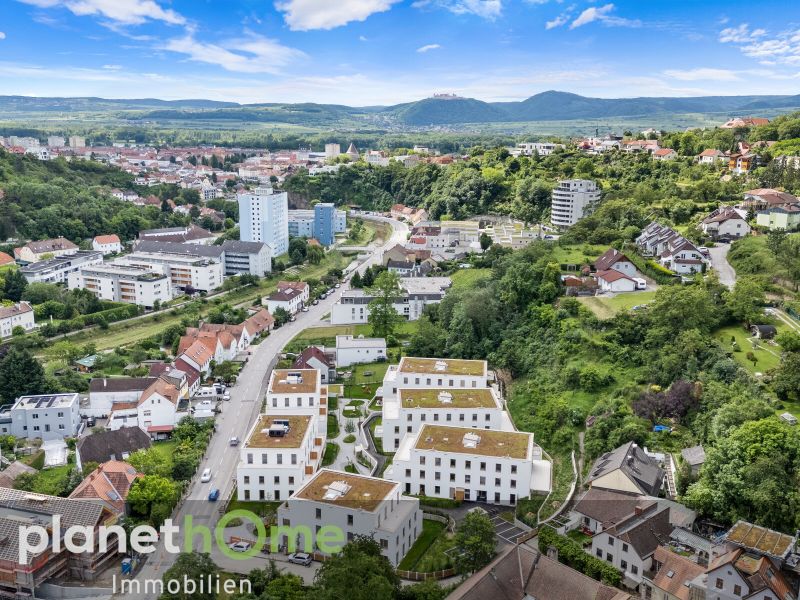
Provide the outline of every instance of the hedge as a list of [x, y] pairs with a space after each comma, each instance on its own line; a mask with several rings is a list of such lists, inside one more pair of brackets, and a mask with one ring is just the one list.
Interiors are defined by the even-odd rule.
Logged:
[[418, 495], [417, 498], [419, 499], [420, 505], [437, 508], [447, 509], [458, 508], [462, 503], [454, 499], [446, 498], [430, 497], [428, 496]]
[[646, 260], [638, 254], [632, 252], [626, 254], [639, 271], [650, 277], [658, 283], [664, 285], [676, 283], [678, 279], [672, 271], [664, 267], [654, 260]]
[[80, 315], [70, 320], [62, 321], [56, 324], [45, 323], [40, 329], [41, 333], [46, 337], [50, 337], [82, 329], [88, 326], [106, 324], [128, 319], [140, 315], [140, 308], [133, 304], [125, 304], [94, 313], [84, 315]]
[[540, 552], [546, 555], [548, 547], [555, 547], [558, 552], [558, 561], [594, 579], [615, 587], [619, 586], [622, 580], [621, 572], [606, 562], [586, 553], [580, 544], [569, 538], [558, 535], [554, 529], [548, 526], [543, 526], [538, 533], [538, 543]]

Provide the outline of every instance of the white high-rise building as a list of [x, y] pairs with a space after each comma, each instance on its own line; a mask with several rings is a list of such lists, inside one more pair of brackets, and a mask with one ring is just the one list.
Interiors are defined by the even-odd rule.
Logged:
[[259, 187], [252, 193], [239, 194], [238, 198], [240, 213], [240, 240], [244, 241], [263, 242], [271, 247], [273, 257], [287, 253], [289, 248], [288, 217], [288, 196], [286, 192], [274, 193], [271, 187]]
[[551, 224], [560, 227], [571, 227], [587, 214], [589, 209], [600, 200], [601, 193], [594, 181], [578, 179], [560, 181], [552, 192], [551, 211]]

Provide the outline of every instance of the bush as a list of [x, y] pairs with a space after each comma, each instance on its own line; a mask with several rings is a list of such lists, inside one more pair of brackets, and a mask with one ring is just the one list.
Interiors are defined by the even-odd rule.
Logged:
[[356, 439], [355, 435], [351, 434], [349, 434], [343, 438], [343, 442], [348, 443], [354, 443]]
[[420, 495], [415, 497], [419, 498], [420, 505], [434, 508], [449, 509], [460, 507], [462, 502], [449, 498], [443, 498], [424, 496]]
[[544, 555], [551, 546], [557, 548], [559, 561], [579, 571], [592, 578], [612, 586], [620, 586], [622, 573], [604, 561], [596, 558], [585, 552], [581, 545], [573, 540], [559, 535], [550, 526], [544, 526], [539, 530], [538, 539], [539, 549]]

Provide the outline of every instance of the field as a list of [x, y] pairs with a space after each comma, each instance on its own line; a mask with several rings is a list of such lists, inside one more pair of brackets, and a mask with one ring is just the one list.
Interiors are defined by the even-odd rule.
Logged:
[[[780, 356], [781, 350], [780, 346], [772, 342], [756, 340], [751, 336], [750, 332], [738, 325], [734, 325], [718, 329], [714, 335], [721, 343], [724, 348], [728, 349], [732, 348], [732, 339], [736, 339], [736, 346], [740, 350], [733, 353], [734, 359], [751, 374], [764, 373], [780, 365]], [[754, 364], [747, 356], [751, 351], [757, 360]], [[758, 342], [754, 346], [752, 342]]]
[[622, 311], [629, 310], [635, 306], [648, 303], [654, 299], [656, 291], [643, 291], [639, 292], [620, 293], [612, 297], [601, 296], [583, 297], [579, 297], [578, 300], [594, 312], [597, 317], [601, 319], [607, 319]]
[[487, 279], [491, 276], [491, 269], [462, 269], [454, 273], [450, 276], [453, 284], [453, 289], [469, 288], [475, 285], [479, 281]]
[[588, 244], [584, 244], [579, 246], [568, 246], [554, 245], [553, 250], [553, 259], [560, 264], [584, 264], [591, 263], [609, 248], [606, 246], [595, 246]]

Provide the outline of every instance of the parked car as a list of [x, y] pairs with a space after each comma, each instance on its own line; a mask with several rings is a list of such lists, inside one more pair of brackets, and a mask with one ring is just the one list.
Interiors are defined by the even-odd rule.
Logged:
[[90, 428], [90, 427], [94, 427], [96, 424], [96, 418], [92, 416], [88, 418], [86, 422], [86, 426]]
[[219, 489], [215, 488], [214, 487], [209, 494], [208, 499], [210, 501], [217, 501], [219, 497], [220, 493]]
[[202, 472], [200, 481], [204, 483], [210, 481], [212, 477], [212, 473], [210, 468], [207, 468]]
[[288, 562], [305, 566], [310, 566], [313, 560], [310, 554], [304, 553], [294, 553], [289, 555]]
[[242, 541], [238, 541], [229, 545], [229, 548], [234, 551], [243, 553], [249, 551], [251, 547], [250, 543]]
[[336, 283], [334, 287], [337, 289], [340, 288], [340, 284], [338, 283]]
[[313, 302], [313, 305], [317, 305], [319, 304], [319, 300], [317, 299], [316, 298]]
[[239, 441], [238, 437], [234, 437], [236, 436], [230, 438], [229, 443], [230, 446], [237, 446], [239, 445]]
[[230, 401], [231, 397], [229, 393], [226, 392], [223, 396], [223, 400], [226, 401]]
[[309, 312], [309, 308], [306, 306], [305, 305], [302, 309], [301, 308], [302, 312]]

